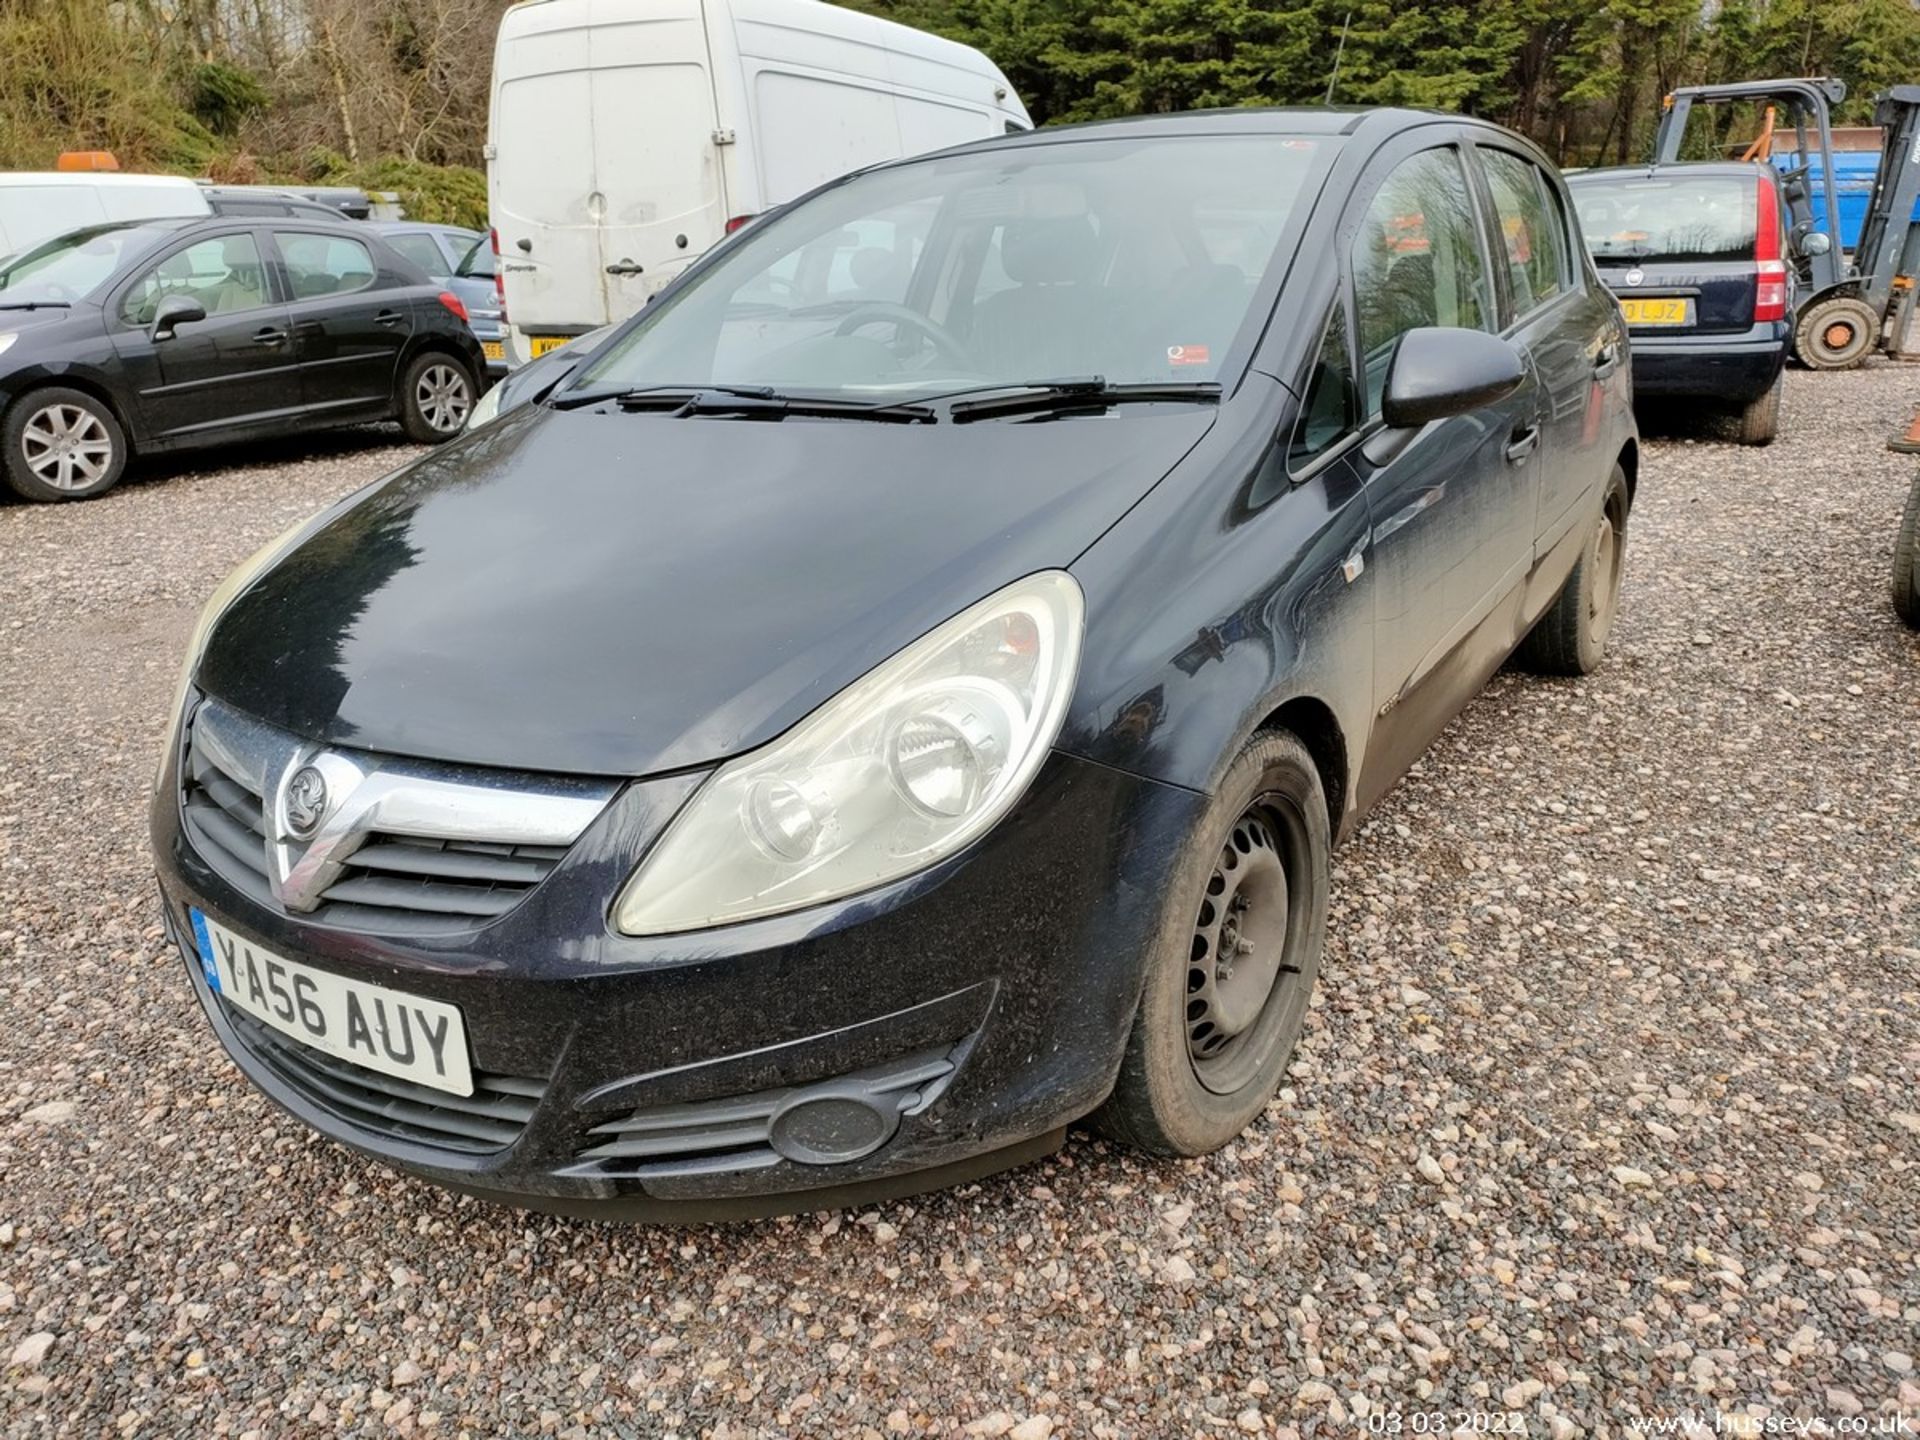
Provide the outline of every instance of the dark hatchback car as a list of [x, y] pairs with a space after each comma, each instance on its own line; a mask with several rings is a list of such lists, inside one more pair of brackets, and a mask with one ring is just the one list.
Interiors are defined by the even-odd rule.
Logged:
[[429, 444], [459, 435], [480, 389], [485, 363], [459, 300], [362, 227], [350, 222], [217, 219], [143, 221], [84, 228], [49, 241], [0, 266], [0, 437], [5, 445], [3, 475], [14, 492], [35, 502], [89, 498], [109, 490], [134, 456], [318, 428], [397, 418], [413, 439]]
[[1633, 386], [1638, 396], [1703, 401], [1736, 417], [1741, 442], [1764, 446], [1778, 435], [1783, 369], [1791, 345], [1794, 279], [1788, 260], [1779, 174], [1767, 164], [1699, 162], [1584, 171], [1567, 177], [1588, 247], [1602, 280], [1618, 295], [1632, 338]]
[[449, 1186], [548, 1209], [702, 1218], [841, 1203], [945, 1183], [1044, 1152], [1078, 1119], [1156, 1153], [1194, 1155], [1225, 1144], [1268, 1105], [1305, 1018], [1327, 924], [1330, 851], [1515, 648], [1546, 671], [1580, 674], [1599, 663], [1613, 620], [1638, 457], [1619, 314], [1579, 250], [1563, 185], [1535, 149], [1492, 125], [1419, 113], [1312, 110], [1177, 116], [1018, 135], [871, 170], [828, 186], [715, 248], [550, 392], [295, 528], [228, 578], [196, 629], [151, 814], [165, 914], [214, 1032], [248, 1078], [325, 1134]]

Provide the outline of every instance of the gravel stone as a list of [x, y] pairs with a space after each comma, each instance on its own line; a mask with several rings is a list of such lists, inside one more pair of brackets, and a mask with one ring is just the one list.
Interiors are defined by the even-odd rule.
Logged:
[[[1386, 1414], [1497, 1412], [1509, 1386], [1543, 1384], [1523, 1412], [1532, 1435], [1621, 1437], [1630, 1418], [1742, 1410], [1807, 1419], [1920, 1407], [1920, 1387], [1890, 1362], [1920, 1335], [1920, 701], [1920, 646], [1889, 612], [1885, 575], [1913, 463], [1882, 448], [1920, 399], [1915, 370], [1884, 362], [1844, 375], [1789, 374], [1781, 440], [1750, 451], [1695, 430], [1648, 431], [1613, 655], [1585, 682], [1499, 674], [1337, 856], [1322, 984], [1280, 1099], [1231, 1147], [1197, 1162], [1152, 1161], [1076, 1133], [1058, 1156], [1009, 1175], [867, 1212], [678, 1231], [607, 1226], [501, 1210], [412, 1181], [309, 1134], [242, 1082], [220, 1053], [159, 929], [144, 818], [155, 752], [193, 615], [226, 570], [298, 519], [416, 454], [380, 430], [167, 462], [86, 505], [0, 505], [0, 1227], [0, 1433], [7, 1435], [769, 1437], [1004, 1434], [1037, 1421], [1074, 1440], [1247, 1434], [1246, 1415], [1295, 1440], [1353, 1435]], [[1616, 1166], [1659, 1178], [1623, 1189]]]

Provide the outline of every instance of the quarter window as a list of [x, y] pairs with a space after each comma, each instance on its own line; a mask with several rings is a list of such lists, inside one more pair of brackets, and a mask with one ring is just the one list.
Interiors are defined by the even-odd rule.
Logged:
[[1368, 415], [1379, 414], [1388, 366], [1400, 336], [1412, 328], [1439, 326], [1488, 330], [1492, 311], [1485, 259], [1463, 162], [1457, 149], [1447, 147], [1420, 152], [1393, 169], [1369, 205], [1353, 245], [1352, 261]]
[[375, 281], [376, 267], [368, 247], [356, 239], [308, 233], [278, 232], [276, 237], [287, 268], [294, 298], [302, 300], [349, 293], [370, 287]]
[[254, 236], [240, 233], [204, 239], [174, 252], [134, 283], [122, 304], [121, 315], [130, 324], [143, 327], [151, 324], [162, 299], [180, 295], [200, 303], [209, 317], [258, 308], [268, 303], [267, 282]]
[[1482, 150], [1486, 171], [1495, 205], [1516, 317], [1527, 314], [1566, 288], [1566, 250], [1560, 207], [1548, 192], [1546, 179], [1535, 165], [1506, 151]]
[[1332, 447], [1355, 426], [1354, 381], [1344, 308], [1337, 303], [1328, 322], [1323, 342], [1307, 381], [1306, 395], [1289, 449], [1289, 468], [1297, 473]]

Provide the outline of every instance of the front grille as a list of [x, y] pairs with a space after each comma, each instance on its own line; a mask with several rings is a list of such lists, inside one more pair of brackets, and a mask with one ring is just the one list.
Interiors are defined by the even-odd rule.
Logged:
[[[381, 803], [364, 807], [390, 825], [392, 813], [411, 809], [420, 823], [404, 829], [358, 829], [330, 837], [311, 892], [289, 907], [275, 887], [270, 793], [276, 779], [310, 760], [314, 747], [209, 700], [191, 718], [183, 762], [182, 809], [184, 827], [196, 852], [229, 883], [263, 905], [334, 927], [395, 935], [430, 935], [468, 931], [504, 915], [553, 872], [586, 825], [611, 797], [614, 787], [604, 782], [539, 780], [361, 755], [343, 756], [343, 773], [367, 791], [381, 790]], [[297, 860], [300, 843], [283, 836], [282, 855]], [[354, 803], [350, 793], [334, 805]]]
[[595, 1178], [658, 1179], [756, 1170], [791, 1159], [810, 1164], [833, 1163], [815, 1147], [800, 1149], [779, 1130], [779, 1118], [811, 1103], [854, 1102], [885, 1118], [883, 1144], [900, 1118], [921, 1113], [943, 1093], [955, 1072], [960, 1052], [943, 1048], [916, 1052], [872, 1068], [818, 1082], [703, 1101], [642, 1107], [591, 1129], [567, 1174]]
[[492, 1153], [513, 1145], [525, 1130], [546, 1090], [545, 1080], [473, 1072], [475, 1094], [462, 1097], [368, 1070], [292, 1041], [230, 1005], [223, 1012], [251, 1056], [310, 1103], [358, 1127], [390, 1138], [468, 1154]]

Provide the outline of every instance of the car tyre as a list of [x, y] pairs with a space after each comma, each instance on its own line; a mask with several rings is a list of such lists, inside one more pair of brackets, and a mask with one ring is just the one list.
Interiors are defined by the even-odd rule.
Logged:
[[1293, 1052], [1319, 970], [1326, 931], [1331, 833], [1326, 795], [1318, 769], [1305, 746], [1290, 733], [1273, 731], [1256, 734], [1235, 758], [1209, 801], [1171, 878], [1161, 924], [1115, 1088], [1090, 1123], [1101, 1133], [1148, 1153], [1194, 1157], [1215, 1150], [1236, 1137], [1270, 1102]]
[[1617, 463], [1609, 478], [1600, 513], [1582, 549], [1581, 556], [1550, 608], [1543, 614], [1515, 654], [1522, 666], [1542, 675], [1581, 676], [1592, 672], [1604, 657], [1615, 616], [1625, 569], [1629, 494], [1623, 469]]
[[129, 452], [125, 432], [108, 406], [90, 394], [63, 387], [48, 387], [24, 394], [7, 412], [4, 428], [5, 459], [4, 472], [9, 487], [25, 500], [42, 503], [93, 498], [112, 488], [123, 474]]
[[399, 408], [401, 424], [410, 438], [422, 444], [441, 444], [461, 434], [480, 392], [477, 381], [464, 362], [443, 351], [427, 351], [414, 359], [403, 376]]
[[1808, 306], [1800, 315], [1794, 328], [1794, 348], [1803, 363], [1816, 370], [1843, 370], [1858, 367], [1874, 349], [1880, 326], [1879, 317], [1866, 302], [1851, 296], [1838, 296]]
[[1920, 475], [1916, 475], [1910, 489], [1902, 523], [1895, 542], [1892, 584], [1892, 600], [1896, 612], [1908, 626], [1920, 630]]
[[1738, 437], [1740, 443], [1749, 446], [1765, 446], [1777, 439], [1784, 380], [1784, 371], [1765, 394], [1748, 404], [1739, 412]]

